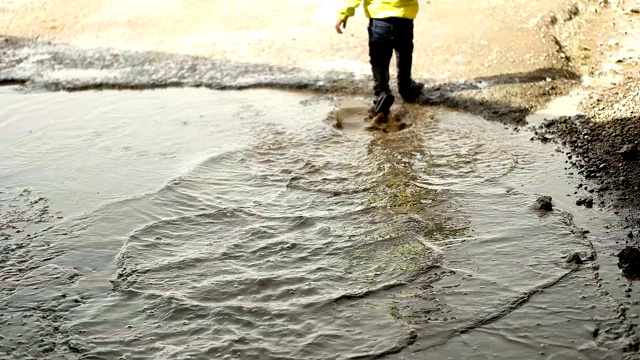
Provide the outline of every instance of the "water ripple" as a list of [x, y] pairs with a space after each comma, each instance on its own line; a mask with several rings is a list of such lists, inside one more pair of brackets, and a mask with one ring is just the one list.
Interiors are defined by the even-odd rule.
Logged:
[[[420, 357], [426, 353], [411, 353], [428, 348], [438, 359], [455, 345], [461, 332], [484, 340], [502, 337], [526, 347], [533, 341], [513, 338], [520, 323], [508, 324], [505, 319], [520, 311], [537, 311], [564, 301], [561, 295], [536, 303], [540, 297], [566, 281], [582, 285], [581, 271], [566, 272], [561, 254], [586, 248], [557, 212], [541, 219], [528, 211], [529, 194], [504, 192], [506, 185], [531, 174], [530, 150], [506, 145], [502, 130], [477, 118], [430, 109], [407, 107], [414, 126], [393, 134], [339, 132], [322, 120], [328, 111], [326, 104], [299, 105], [300, 95], [282, 95], [274, 106], [274, 94], [237, 93], [190, 96], [170, 91], [146, 93], [139, 102], [113, 94], [95, 103], [87, 114], [39, 127], [9, 139], [7, 148], [17, 157], [16, 166], [38, 169], [44, 160], [50, 173], [78, 171], [77, 178], [110, 180], [112, 190], [164, 177], [131, 196], [114, 196], [66, 219], [25, 246], [15, 242], [2, 246], [1, 306], [11, 304], [12, 311], [52, 312], [51, 322], [65, 325], [61, 336], [29, 334], [61, 344], [52, 353], [63, 357], [72, 351], [84, 358], [295, 359], [357, 359]], [[58, 159], [80, 152], [96, 167], [82, 171], [84, 162], [72, 163]], [[562, 308], [563, 314], [574, 318], [588, 309], [583, 304]], [[0, 325], [26, 329], [30, 323], [17, 326], [1, 316]], [[163, 163], [189, 157], [168, 170]], [[34, 306], [35, 301], [51, 304], [51, 309]], [[572, 299], [582, 299], [577, 289]]]

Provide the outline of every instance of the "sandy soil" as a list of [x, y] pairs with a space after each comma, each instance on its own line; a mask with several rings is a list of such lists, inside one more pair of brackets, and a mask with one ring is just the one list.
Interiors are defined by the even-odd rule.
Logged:
[[[270, 1], [268, 6], [244, 2], [186, 0], [143, 0], [133, 3], [122, 0], [81, 0], [19, 1], [0, 2], [0, 35], [35, 38], [87, 48], [108, 47], [124, 50], [156, 51], [292, 67], [301, 67], [322, 70], [347, 70], [365, 74], [369, 72], [367, 47], [366, 20], [361, 9], [349, 23], [346, 34], [339, 36], [333, 29], [340, 0]], [[415, 74], [418, 78], [455, 79], [509, 73], [527, 72], [541, 68], [562, 66], [566, 60], [559, 52], [555, 28], [548, 23], [568, 24], [580, 13], [583, 20], [589, 13], [587, 4], [574, 8], [569, 0], [524, 1], [484, 1], [462, 0], [436, 2], [420, 1], [421, 9], [416, 24]]]

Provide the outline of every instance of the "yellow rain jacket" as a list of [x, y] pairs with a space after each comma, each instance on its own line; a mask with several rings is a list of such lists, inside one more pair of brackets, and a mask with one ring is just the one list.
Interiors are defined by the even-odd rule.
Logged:
[[365, 13], [368, 18], [380, 19], [384, 18], [393, 17], [415, 19], [417, 15], [419, 8], [418, 0], [344, 0], [344, 6], [340, 11], [339, 16], [340, 20], [344, 20], [350, 17], [354, 16], [356, 8], [364, 1], [364, 6]]

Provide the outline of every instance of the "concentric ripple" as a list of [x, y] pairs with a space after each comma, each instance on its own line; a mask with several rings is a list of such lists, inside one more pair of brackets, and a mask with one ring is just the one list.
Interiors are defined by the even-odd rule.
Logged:
[[[447, 354], [493, 353], [537, 355], [536, 345], [547, 335], [565, 340], [546, 344], [548, 353], [577, 355], [589, 340], [578, 330], [594, 316], [609, 317], [606, 309], [589, 307], [593, 274], [567, 268], [562, 256], [571, 252], [590, 253], [589, 244], [573, 230], [569, 216], [559, 211], [542, 218], [528, 208], [535, 195], [524, 191], [506, 191], [519, 182], [535, 181], [538, 167], [552, 166], [532, 157], [531, 144], [523, 145], [502, 127], [474, 117], [427, 108], [406, 107], [414, 126], [393, 134], [336, 131], [325, 119], [334, 104], [329, 100], [305, 101], [309, 96], [265, 91], [223, 92], [189, 89], [148, 92], [111, 92], [32, 96], [34, 112], [27, 101], [13, 106], [3, 125], [0, 153], [11, 153], [3, 159], [0, 178], [15, 185], [30, 185], [50, 192], [50, 199], [71, 216], [17, 251], [5, 251], [6, 262], [19, 265], [25, 275], [11, 276], [13, 290], [1, 289], [2, 304], [17, 303], [10, 310], [19, 317], [43, 310], [35, 301], [51, 303], [49, 320], [62, 332], [43, 331], [29, 335], [52, 346], [39, 348], [0, 329], [0, 355], [13, 351], [23, 357], [47, 354], [85, 358], [276, 359], [446, 358]], [[534, 334], [533, 317], [523, 320], [521, 313], [556, 317]], [[556, 292], [566, 281], [576, 285], [568, 300]], [[570, 318], [578, 324], [573, 330], [558, 323]], [[39, 103], [52, 102], [48, 118]], [[475, 346], [464, 342], [463, 333], [476, 339]], [[37, 269], [29, 267], [31, 257], [38, 260]]]

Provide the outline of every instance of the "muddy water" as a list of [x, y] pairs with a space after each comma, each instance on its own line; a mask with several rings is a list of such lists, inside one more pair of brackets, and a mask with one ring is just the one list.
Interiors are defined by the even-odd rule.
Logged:
[[[334, 359], [367, 358], [473, 359], [496, 358], [600, 359], [620, 356], [592, 339], [597, 324], [616, 318], [615, 302], [599, 288], [600, 277], [593, 264], [594, 249], [559, 201], [553, 213], [543, 214], [530, 208], [540, 190], [569, 191], [559, 173], [563, 159], [541, 155], [540, 145], [528, 142], [525, 135], [473, 116], [424, 107], [409, 107], [407, 116], [414, 126], [392, 134], [335, 130], [326, 118], [336, 105], [335, 98], [261, 90], [222, 92], [193, 89], [171, 89], [154, 91], [21, 94], [6, 90], [0, 96], [0, 149], [1, 213], [4, 224], [0, 268], [0, 358], [52, 357], [104, 359], [176, 358], [183, 359]], [[579, 267], [566, 264], [563, 257], [577, 251], [587, 263]]]

